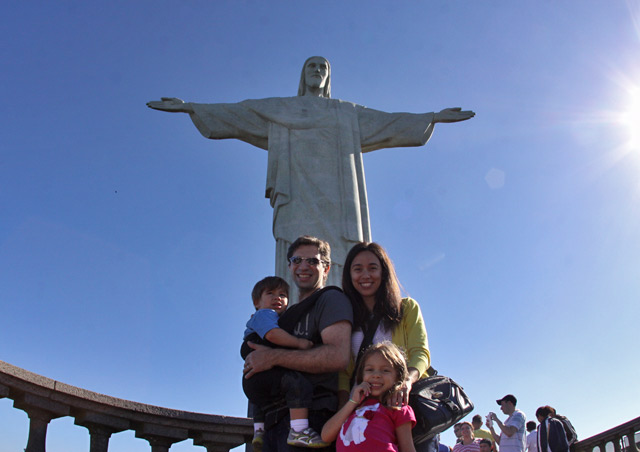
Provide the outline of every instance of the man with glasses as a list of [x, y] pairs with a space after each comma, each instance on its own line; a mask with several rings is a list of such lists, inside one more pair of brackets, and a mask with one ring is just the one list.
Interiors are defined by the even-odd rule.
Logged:
[[[353, 317], [350, 301], [338, 288], [330, 287], [324, 288], [330, 267], [331, 258], [329, 244], [315, 237], [303, 236], [295, 240], [289, 248], [287, 253], [290, 275], [299, 292], [300, 303], [290, 309], [292, 316], [295, 310], [305, 312], [296, 319], [291, 332], [295, 336], [313, 341], [315, 346], [308, 350], [277, 349], [259, 345], [251, 345], [254, 351], [248, 355], [245, 361], [245, 378], [250, 378], [257, 373], [265, 371], [277, 366], [303, 372], [315, 387], [309, 415], [309, 424], [315, 431], [321, 431], [323, 425], [337, 409], [337, 372], [345, 368], [349, 362], [350, 354], [350, 340]], [[267, 452], [297, 450], [298, 448], [287, 444], [289, 429], [288, 411], [286, 405], [280, 402], [265, 410], [265, 431], [263, 451]], [[288, 310], [281, 318], [282, 322], [287, 322]]]

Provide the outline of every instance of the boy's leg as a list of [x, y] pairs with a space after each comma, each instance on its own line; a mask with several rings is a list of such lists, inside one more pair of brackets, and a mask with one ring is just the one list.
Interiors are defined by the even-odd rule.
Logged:
[[311, 406], [313, 393], [313, 385], [304, 375], [299, 372], [290, 370], [283, 373], [280, 384], [288, 406], [291, 409], [307, 409]]
[[[265, 440], [263, 452], [309, 452], [309, 448], [306, 448], [288, 445], [287, 442], [290, 421], [289, 414], [283, 418], [275, 425], [268, 429], [265, 433]], [[319, 432], [327, 421], [331, 418], [334, 413], [326, 410], [320, 411], [310, 411], [309, 416], [310, 427]], [[335, 443], [325, 448], [313, 448], [314, 452], [335, 452]]]
[[263, 407], [272, 403], [282, 397], [281, 382], [286, 371], [281, 368], [277, 367], [266, 371], [258, 373], [249, 379], [243, 378], [242, 383], [245, 394], [250, 401], [258, 407]]

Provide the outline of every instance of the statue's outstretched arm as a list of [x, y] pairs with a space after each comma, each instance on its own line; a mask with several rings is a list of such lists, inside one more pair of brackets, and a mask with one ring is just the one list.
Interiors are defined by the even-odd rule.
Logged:
[[162, 111], [170, 112], [174, 112], [193, 113], [193, 109], [190, 103], [186, 103], [182, 100], [178, 98], [162, 97], [160, 101], [151, 101], [146, 104], [150, 108]]
[[453, 108], [448, 108], [444, 109], [437, 113], [435, 113], [433, 123], [447, 123], [458, 122], [470, 119], [475, 116], [474, 112], [469, 110], [467, 111], [462, 111], [460, 107]]

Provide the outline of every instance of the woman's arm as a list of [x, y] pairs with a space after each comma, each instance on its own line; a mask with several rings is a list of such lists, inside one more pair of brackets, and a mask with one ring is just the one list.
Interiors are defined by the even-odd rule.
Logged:
[[408, 367], [418, 369], [419, 377], [425, 375], [430, 365], [430, 354], [428, 344], [428, 339], [423, 317], [418, 302], [410, 298], [403, 300], [402, 308], [403, 310], [402, 326], [404, 327], [406, 336], [403, 338], [406, 343], [407, 363]]
[[412, 426], [412, 422], [407, 422], [397, 427], [396, 428], [396, 436], [397, 436], [399, 452], [415, 452], [415, 447], [413, 441], [411, 430]]

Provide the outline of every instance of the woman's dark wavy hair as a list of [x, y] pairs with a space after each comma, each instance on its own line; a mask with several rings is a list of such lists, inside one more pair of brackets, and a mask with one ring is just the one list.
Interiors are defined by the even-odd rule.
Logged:
[[352, 304], [354, 316], [354, 329], [363, 328], [369, 318], [369, 313], [362, 297], [353, 284], [350, 273], [350, 269], [356, 256], [362, 252], [367, 251], [371, 252], [379, 259], [381, 266], [381, 284], [375, 296], [374, 314], [380, 314], [383, 326], [386, 330], [391, 330], [398, 325], [402, 317], [401, 306], [401, 296], [400, 287], [393, 264], [383, 247], [374, 242], [360, 242], [353, 246], [347, 255], [343, 269], [342, 284], [343, 290], [350, 300]]

